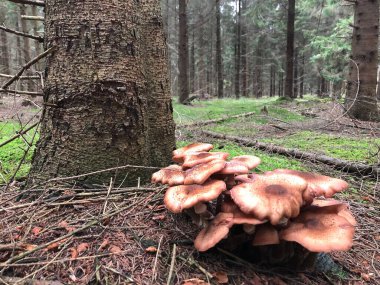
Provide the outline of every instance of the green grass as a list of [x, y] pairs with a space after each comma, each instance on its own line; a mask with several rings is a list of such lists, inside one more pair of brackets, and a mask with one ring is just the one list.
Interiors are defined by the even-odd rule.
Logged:
[[[197, 121], [201, 121], [221, 118], [249, 112], [255, 112], [260, 116], [260, 110], [265, 106], [267, 106], [270, 116], [287, 121], [297, 121], [305, 119], [303, 116], [289, 111], [281, 107], [281, 104], [286, 103], [286, 102], [273, 98], [251, 99], [244, 98], [239, 100], [231, 99], [212, 100], [195, 102], [193, 106], [189, 106], [178, 104], [175, 100], [174, 105], [174, 118], [177, 124], [181, 125], [182, 124], [192, 123]], [[263, 124], [268, 121], [264, 118], [257, 118], [252, 118], [256, 123]]]
[[[24, 150], [28, 149], [27, 148], [27, 143], [21, 138], [19, 138], [0, 148], [0, 184], [7, 182], [13, 175], [24, 155]], [[0, 122], [0, 143], [4, 142], [15, 135], [17, 131], [19, 131], [21, 127], [18, 123], [14, 122]], [[38, 138], [37, 139], [37, 135], [33, 142], [33, 147], [31, 147], [26, 157], [24, 162], [17, 173], [16, 178], [24, 177], [28, 174], [30, 167], [31, 160], [34, 149], [34, 145]], [[30, 144], [34, 133], [34, 129], [23, 136]]]
[[359, 161], [371, 164], [373, 163], [377, 163], [379, 158], [376, 154], [380, 145], [380, 139], [368, 138], [362, 138], [338, 136], [309, 131], [304, 131], [281, 138], [272, 138], [262, 139], [262, 141], [268, 142], [290, 148], [296, 148], [302, 150], [315, 152], [327, 155], [336, 158], [352, 161]]
[[[213, 143], [214, 147], [213, 151], [219, 151], [226, 152], [230, 154], [230, 159], [236, 156], [243, 155], [254, 155], [258, 157], [262, 160], [261, 164], [259, 165], [257, 169], [259, 172], [263, 172], [272, 170], [280, 168], [284, 168], [298, 170], [306, 170], [300, 161], [273, 154], [269, 154], [252, 148], [244, 147], [240, 147], [239, 145], [231, 143]], [[185, 146], [193, 142], [189, 141], [181, 141], [177, 142], [177, 148]]]

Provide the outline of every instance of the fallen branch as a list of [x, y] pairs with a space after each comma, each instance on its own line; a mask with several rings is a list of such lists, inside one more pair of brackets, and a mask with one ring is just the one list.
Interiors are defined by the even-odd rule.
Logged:
[[25, 15], [21, 15], [21, 19], [28, 20], [43, 21], [45, 20], [44, 17], [40, 16], [33, 16]]
[[2, 147], [7, 144], [13, 141], [22, 135], [26, 134], [29, 131], [38, 125], [38, 122], [23, 130], [19, 132], [11, 138], [7, 140], [2, 143], [0, 143], [0, 147]]
[[39, 280], [33, 279], [27, 279], [15, 277], [0, 276], [0, 284], [9, 284], [28, 285], [62, 285], [64, 284], [58, 281]]
[[273, 153], [284, 155], [289, 157], [308, 160], [312, 162], [318, 162], [326, 164], [334, 168], [352, 173], [363, 175], [363, 174], [372, 175], [376, 177], [380, 175], [380, 167], [376, 165], [370, 165], [362, 163], [352, 162], [335, 158], [330, 157], [325, 155], [307, 152], [296, 149], [290, 149], [278, 146], [272, 144], [259, 142], [249, 139], [242, 138], [234, 136], [229, 136], [207, 131], [201, 131], [201, 133], [207, 136], [218, 139], [222, 139], [232, 141], [245, 146], [252, 147], [268, 152]]
[[43, 7], [45, 6], [45, 3], [41, 1], [37, 1], [23, 0], [8, 0], [8, 1], [19, 4], [25, 4], [38, 6]]
[[[40, 76], [36, 76], [38, 75], [34, 76], [21, 76], [20, 75], [19, 80], [29, 80], [40, 79]], [[15, 75], [4, 74], [0, 74], [0, 77], [7, 78], [13, 78], [14, 76]]]
[[22, 67], [16, 75], [4, 84], [1, 88], [2, 89], [7, 89], [8, 85], [9, 86], [20, 77], [23, 73], [25, 71], [34, 64], [40, 60], [48, 55], [56, 49], [56, 46], [54, 46], [50, 48], [46, 50], [46, 51], [34, 58]]
[[212, 124], [226, 121], [232, 119], [246, 117], [252, 116], [257, 114], [254, 112], [248, 112], [250, 113], [245, 113], [237, 115], [227, 117], [223, 118], [210, 120], [197, 122], [195, 123], [180, 125], [176, 127], [180, 128], [186, 128], [200, 126], [208, 125]]
[[45, 39], [39, 36], [32, 35], [18, 31], [10, 29], [2, 25], [0, 25], [0, 30], [3, 30], [9, 33], [15, 34], [16, 35], [25, 37], [36, 40], [39, 42], [43, 42], [44, 40]]
[[45, 95], [41, 92], [24, 91], [14, 90], [0, 88], [0, 93], [12, 93], [13, 96], [15, 94], [20, 95], [24, 95], [37, 96], [41, 96]]

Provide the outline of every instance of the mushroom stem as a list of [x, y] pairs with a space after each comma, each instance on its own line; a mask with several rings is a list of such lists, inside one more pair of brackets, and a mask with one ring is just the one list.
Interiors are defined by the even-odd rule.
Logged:
[[256, 226], [251, 224], [244, 224], [243, 227], [244, 232], [250, 235], [254, 234], [256, 230]]
[[206, 212], [207, 210], [207, 205], [204, 203], [199, 203], [194, 206], [194, 210], [196, 214], [202, 214]]

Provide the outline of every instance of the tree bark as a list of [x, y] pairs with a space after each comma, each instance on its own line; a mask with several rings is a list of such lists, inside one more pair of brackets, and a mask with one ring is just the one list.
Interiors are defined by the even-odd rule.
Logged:
[[220, 0], [216, 0], [216, 60], [217, 74], [218, 98], [221, 99], [224, 97], [223, 76], [223, 65], [222, 56], [221, 35], [221, 7]]
[[345, 102], [346, 107], [349, 116], [357, 119], [369, 121], [380, 119], [379, 112], [377, 105], [376, 90], [377, 79], [379, 23], [379, 0], [357, 0], [355, 3], [355, 10], [352, 43], [352, 61], [349, 68], [349, 76], [347, 84], [347, 94]]
[[247, 0], [241, 0], [241, 10], [240, 15], [241, 21], [240, 19], [241, 25], [240, 23], [241, 29], [241, 64], [242, 92], [242, 96], [244, 97], [248, 97], [248, 79], [247, 58], [247, 31], [248, 33], [247, 24], [247, 20], [245, 16], [245, 12], [247, 9]]
[[294, 79], [293, 94], [294, 98], [297, 98], [298, 96], [298, 49], [295, 49], [294, 56]]
[[188, 76], [189, 64], [188, 38], [187, 17], [187, 0], [179, 0], [179, 44], [178, 48], [179, 56], [178, 62], [179, 74], [179, 102], [184, 103], [188, 99], [189, 95], [189, 80]]
[[190, 76], [190, 91], [193, 95], [195, 92], [196, 85], [195, 78], [196, 78], [195, 73], [195, 45], [194, 28], [194, 24], [192, 27], [192, 37], [190, 53], [190, 68], [189, 72]]
[[295, 0], [288, 0], [288, 9], [287, 32], [287, 39], [286, 62], [286, 68], [285, 91], [285, 97], [290, 98], [294, 98], [293, 89], [294, 72], [293, 68], [294, 58], [294, 38], [295, 30], [294, 32], [295, 16]]
[[[49, 178], [76, 175], [122, 165], [165, 166], [171, 162], [171, 150], [175, 148], [174, 127], [167, 69], [167, 54], [159, 5], [158, 1], [150, 0], [136, 2], [131, 0], [118, 1], [118, 6], [110, 5], [106, 2], [90, 1], [69, 2], [57, 0], [46, 1], [46, 13], [45, 34], [47, 47], [57, 45], [57, 51], [48, 58], [48, 64], [44, 98], [47, 103], [43, 113], [40, 138], [33, 159], [28, 184], [34, 184]], [[128, 170], [117, 173], [116, 181], [121, 181], [128, 172], [127, 184], [136, 184], [138, 176], [145, 182], [149, 177], [152, 171]], [[110, 173], [101, 173], [84, 179], [85, 183], [109, 183]]]

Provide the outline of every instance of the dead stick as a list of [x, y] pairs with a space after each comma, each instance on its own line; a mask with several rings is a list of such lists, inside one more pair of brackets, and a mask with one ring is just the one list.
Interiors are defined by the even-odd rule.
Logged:
[[19, 4], [25, 4], [38, 6], [43, 7], [45, 6], [45, 3], [40, 1], [36, 1], [24, 0], [8, 0], [8, 1]]
[[2, 25], [0, 25], [0, 30], [3, 30], [9, 33], [15, 34], [16, 35], [25, 37], [33, 39], [39, 41], [37, 42], [42, 42], [45, 40], [42, 37], [29, 34], [14, 30], [8, 28]]
[[38, 96], [43, 96], [44, 94], [40, 92], [25, 91], [15, 90], [6, 89], [0, 88], [0, 93], [10, 93], [19, 95], [23, 95]]
[[35, 16], [25, 15], [21, 15], [21, 19], [28, 20], [44, 21], [45, 20], [44, 17], [40, 16]]
[[[18, 78], [20, 79], [18, 80], [27, 80], [40, 79], [40, 76], [22, 76]], [[13, 78], [14, 76], [15, 75], [3, 74], [0, 73], [0, 77], [9, 78]]]
[[11, 138], [7, 140], [2, 143], [0, 143], [0, 147], [2, 147], [7, 144], [13, 141], [22, 135], [26, 134], [28, 132], [39, 124], [38, 122], [37, 122], [26, 129], [19, 132]]
[[170, 285], [172, 282], [172, 277], [175, 263], [176, 257], [176, 244], [173, 244], [172, 256], [171, 261], [169, 273], [167, 281], [167, 283], [165, 284]]
[[55, 50], [57, 46], [53, 46], [41, 54], [34, 58], [22, 67], [18, 73], [12, 78], [2, 86], [2, 89], [7, 89], [8, 85], [9, 86], [21, 76], [25, 70], [26, 70], [41, 59], [45, 57]]

